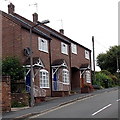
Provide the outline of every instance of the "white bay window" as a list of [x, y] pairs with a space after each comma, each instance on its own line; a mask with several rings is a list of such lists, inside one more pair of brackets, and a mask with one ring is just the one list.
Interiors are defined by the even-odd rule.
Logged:
[[40, 72], [40, 88], [49, 88], [49, 74], [47, 70], [43, 69], [41, 69]]
[[63, 83], [65, 84], [69, 84], [69, 71], [67, 69], [63, 69], [62, 74], [63, 72], [62, 76], [63, 74]]

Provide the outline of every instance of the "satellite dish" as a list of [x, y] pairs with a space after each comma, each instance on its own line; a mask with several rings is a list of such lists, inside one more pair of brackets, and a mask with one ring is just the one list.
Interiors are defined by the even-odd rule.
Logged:
[[24, 55], [28, 57], [29, 56], [31, 51], [29, 47], [28, 47], [24, 49]]

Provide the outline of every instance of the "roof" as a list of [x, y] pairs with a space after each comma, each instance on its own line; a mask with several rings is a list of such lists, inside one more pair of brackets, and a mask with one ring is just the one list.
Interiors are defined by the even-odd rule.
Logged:
[[[50, 35], [59, 39], [69, 44], [72, 43], [74, 43], [78, 45], [83, 48], [84, 48], [89, 51], [91, 51], [91, 50], [84, 46], [69, 38], [63, 34], [62, 34], [55, 30], [47, 26], [42, 24], [43, 25], [40, 25], [36, 27], [32, 30], [32, 32], [40, 35], [45, 38], [49, 40], [51, 40], [51, 37], [47, 34], [43, 32], [41, 32], [43, 31], [39, 29], [41, 28], [45, 30], [50, 33]], [[15, 13], [13, 14], [8, 14], [2, 11], [3, 15], [9, 17], [9, 19], [13, 20], [17, 23], [19, 24], [24, 28], [28, 30], [33, 26], [36, 24], [31, 21]]]
[[90, 69], [90, 64], [86, 63], [87, 64], [83, 64], [80, 66], [80, 70]]
[[[49, 27], [43, 24], [39, 25], [38, 24], [37, 28], [41, 29], [41, 28], [45, 30], [50, 33], [50, 35], [59, 39], [63, 41], [68, 43], [69, 45], [70, 43], [70, 41], [62, 36], [60, 33]], [[14, 16], [15, 16], [29, 23], [31, 22], [31, 21], [15, 13], [14, 12]], [[33, 23], [33, 22], [32, 21], [32, 23]]]
[[[71, 43], [71, 42], [76, 44], [83, 48], [85, 48], [87, 50], [92, 51], [86, 47], [71, 39], [63, 34], [62, 34], [59, 32], [55, 30], [50, 27], [43, 24], [42, 24], [38, 26], [40, 27], [38, 28], [42, 28], [49, 32], [51, 36], [55, 37], [69, 44]], [[15, 13], [14, 14], [15, 16], [22, 19], [27, 22], [31, 22], [31, 21]], [[33, 23], [33, 22], [32, 21], [32, 23]]]
[[[9, 19], [10, 19], [16, 23], [20, 25], [21, 25], [21, 27], [26, 29], [29, 30], [33, 27], [31, 26], [37, 25], [35, 23], [33, 24], [34, 23], [30, 21], [28, 22], [27, 22], [24, 20], [16, 16], [16, 13], [15, 15], [13, 14], [8, 14], [2, 11], [0, 13], [2, 13], [2, 15], [8, 18]], [[43, 32], [39, 29], [37, 29], [36, 26], [33, 30], [32, 28], [32, 32], [40, 35], [45, 38], [49, 40], [51, 40], [50, 36], [49, 36]]]
[[67, 67], [66, 61], [63, 59], [58, 59], [54, 61], [53, 60], [52, 67], [59, 67], [57, 66], [63, 67]]
[[[33, 67], [38, 67], [36, 68], [41, 67], [45, 68], [44, 67], [44, 65], [42, 61], [39, 57], [33, 57]], [[25, 61], [24, 65], [28, 67], [30, 67], [30, 58], [29, 58]]]
[[66, 42], [70, 43], [74, 43], [78, 45], [83, 48], [84, 48], [89, 51], [92, 51], [90, 49], [86, 47], [71, 39], [63, 34], [62, 34], [57, 31], [53, 29], [48, 26], [44, 25], [42, 25], [43, 28], [51, 32], [51, 35], [55, 37], [58, 37]]

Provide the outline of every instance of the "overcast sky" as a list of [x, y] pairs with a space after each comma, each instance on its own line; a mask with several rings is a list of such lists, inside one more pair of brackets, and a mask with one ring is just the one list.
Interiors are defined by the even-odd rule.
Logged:
[[[62, 28], [64, 29], [65, 33], [66, 36], [92, 50], [92, 36], [94, 36], [95, 40], [95, 56], [96, 56], [100, 53], [104, 52], [104, 53], [111, 47], [109, 46], [118, 45], [118, 1], [120, 0], [0, 0], [0, 10], [7, 12], [7, 6], [11, 1], [15, 6], [15, 12], [26, 18], [32, 20], [32, 13], [37, 12], [39, 16], [39, 21], [46, 20], [44, 19], [49, 19], [50, 21], [51, 22], [47, 25], [58, 31]], [[97, 66], [95, 70], [99, 70]], [[38, 3], [37, 4], [37, 5], [34, 4]]]

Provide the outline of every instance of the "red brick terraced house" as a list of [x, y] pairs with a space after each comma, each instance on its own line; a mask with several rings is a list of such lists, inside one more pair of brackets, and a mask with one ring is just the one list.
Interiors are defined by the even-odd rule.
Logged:
[[[41, 25], [34, 27], [34, 29], [32, 29], [32, 45], [33, 59], [34, 79], [33, 84], [34, 82], [34, 97], [49, 96], [62, 96], [69, 95], [71, 90], [74, 91], [79, 91], [79, 93], [82, 87], [83, 87], [85, 83], [91, 84], [91, 50], [87, 48], [72, 40], [64, 35], [64, 30], [61, 29], [60, 32], [58, 32], [51, 28], [43, 24], [39, 24]], [[8, 14], [2, 11], [0, 12], [2, 15], [2, 55], [3, 59], [7, 57], [8, 56], [17, 56], [20, 60], [24, 67], [28, 68], [27, 69], [25, 78], [26, 84], [26, 88], [29, 92], [30, 86], [30, 59], [29, 55], [30, 47], [30, 29], [31, 27], [36, 25], [38, 20], [38, 14], [36, 13], [33, 14], [33, 22], [15, 13], [14, 8], [14, 6], [11, 2], [8, 6]]]

